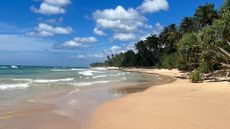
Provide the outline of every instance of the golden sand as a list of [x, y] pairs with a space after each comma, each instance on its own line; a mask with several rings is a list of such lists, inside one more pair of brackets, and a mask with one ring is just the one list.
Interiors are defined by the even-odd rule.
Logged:
[[[208, 82], [195, 84], [190, 82], [187, 80], [181, 80], [177, 79], [175, 82], [168, 84], [161, 85], [152, 87], [143, 92], [131, 94], [125, 97], [115, 100], [106, 103], [100, 106], [93, 115], [91, 125], [91, 129], [230, 129], [230, 82], [212, 83]], [[131, 69], [131, 71], [145, 72], [150, 73], [157, 73], [165, 75], [173, 76], [177, 76], [182, 73], [177, 70], [161, 70], [139, 69]]]

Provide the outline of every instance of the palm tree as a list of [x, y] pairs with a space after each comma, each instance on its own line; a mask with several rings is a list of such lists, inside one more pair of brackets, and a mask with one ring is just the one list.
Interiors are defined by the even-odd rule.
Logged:
[[224, 3], [220, 9], [220, 12], [221, 14], [225, 12], [225, 11], [230, 9], [230, 0], [224, 0]]
[[218, 13], [215, 9], [213, 4], [205, 4], [207, 5], [200, 6], [197, 8], [195, 13], [194, 16], [196, 20], [196, 21], [200, 28], [201, 28], [207, 25], [211, 25], [213, 23], [214, 19], [218, 18], [219, 17]]
[[158, 61], [159, 63], [160, 52], [159, 37], [158, 39], [157, 35], [152, 35], [148, 37], [147, 37], [145, 41], [147, 48], [151, 54], [152, 62], [153, 60], [153, 65], [155, 65]]
[[195, 26], [194, 19], [193, 17], [185, 17], [182, 21], [180, 25], [180, 28], [179, 29], [182, 34], [189, 33], [193, 32], [197, 30]]
[[177, 24], [172, 24], [168, 26], [164, 28], [164, 29], [160, 35], [159, 36], [161, 44], [161, 47], [163, 47], [164, 51], [168, 53], [172, 53], [176, 51], [176, 43], [179, 41], [180, 37], [177, 26], [175, 25]]
[[[225, 57], [227, 65], [226, 63], [225, 66], [228, 66], [230, 68], [229, 62], [230, 60], [230, 53], [226, 50], [220, 47], [218, 47], [221, 52]], [[230, 48], [230, 42], [228, 40], [227, 43]]]

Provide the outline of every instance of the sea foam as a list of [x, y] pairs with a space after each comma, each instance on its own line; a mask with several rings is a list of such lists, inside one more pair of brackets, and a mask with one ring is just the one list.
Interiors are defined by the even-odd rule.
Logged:
[[95, 81], [91, 82], [85, 82], [75, 83], [75, 85], [80, 86], [89, 86], [93, 85], [100, 84], [110, 83], [112, 81]]
[[81, 71], [85, 69], [74, 68], [70, 68], [72, 69], [51, 69], [51, 71], [56, 72], [62, 72], [75, 71]]
[[5, 66], [0, 66], [0, 69], [7, 69], [9, 67]]
[[15, 89], [24, 89], [29, 87], [29, 84], [27, 83], [21, 83], [19, 84], [0, 84], [0, 90], [4, 90]]
[[93, 76], [95, 74], [92, 74], [96, 71], [90, 70], [85, 70], [87, 71], [77, 72], [80, 74], [86, 76]]
[[61, 82], [73, 81], [75, 79], [73, 78], [66, 78], [64, 79], [60, 79], [46, 80], [41, 79], [39, 80], [35, 80], [32, 82], [37, 83], [48, 83]]
[[98, 78], [105, 78], [109, 76], [106, 75], [99, 75], [97, 76], [91, 77], [95, 79]]
[[17, 66], [14, 65], [10, 66], [12, 69], [17, 69], [19, 67]]

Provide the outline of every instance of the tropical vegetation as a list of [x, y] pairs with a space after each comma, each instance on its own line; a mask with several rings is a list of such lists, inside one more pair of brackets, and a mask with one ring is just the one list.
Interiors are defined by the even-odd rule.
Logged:
[[225, 76], [229, 76], [230, 60], [230, 0], [225, 0], [223, 4], [219, 9], [215, 9], [214, 5], [209, 3], [198, 7], [195, 12], [193, 16], [183, 18], [179, 25], [171, 24], [165, 27], [159, 35], [153, 34], [149, 36], [144, 40], [139, 41], [135, 45], [136, 51], [130, 50], [126, 52], [114, 55], [108, 56], [106, 62], [100, 63], [92, 64], [92, 66], [97, 66], [97, 64], [101, 66], [132, 67], [142, 67], [165, 68], [170, 69], [177, 68], [181, 70], [187, 71], [191, 72], [190, 76], [200, 76], [198, 77], [194, 77], [193, 82], [201, 81], [200, 75], [206, 73], [210, 73], [217, 70], [224, 70], [226, 74]]

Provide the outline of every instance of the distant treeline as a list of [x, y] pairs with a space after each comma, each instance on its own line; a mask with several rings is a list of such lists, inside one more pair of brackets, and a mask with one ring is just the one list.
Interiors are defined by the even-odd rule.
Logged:
[[179, 25], [171, 24], [164, 28], [158, 36], [154, 34], [148, 37], [144, 40], [140, 41], [135, 44], [136, 51], [129, 50], [128, 52], [108, 56], [106, 61], [102, 63], [95, 63], [91, 64], [92, 67], [97, 66], [105, 66], [128, 67], [145, 67], [166, 68], [170, 69], [175, 68], [182, 70], [191, 71], [198, 68], [201, 73], [207, 73], [225, 67], [229, 68], [230, 56], [230, 14], [230, 0], [225, 0], [223, 5], [217, 11], [213, 4], [208, 3], [197, 8], [193, 16], [189, 17], [184, 17]]

